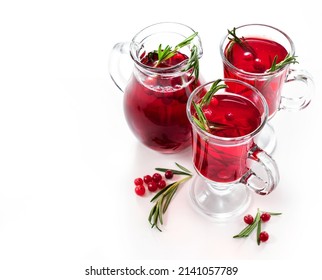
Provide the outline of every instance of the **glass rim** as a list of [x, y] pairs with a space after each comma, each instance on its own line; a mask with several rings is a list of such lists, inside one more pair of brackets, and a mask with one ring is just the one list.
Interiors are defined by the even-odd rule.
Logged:
[[[253, 131], [247, 134], [241, 136], [235, 137], [224, 137], [215, 135], [203, 130], [194, 122], [193, 117], [191, 113], [192, 101], [195, 96], [199, 93], [202, 88], [206, 87], [206, 86], [215, 82], [215, 80], [205, 83], [197, 87], [191, 94], [187, 102], [186, 111], [189, 121], [191, 124], [193, 129], [196, 129], [200, 133], [214, 140], [220, 141], [228, 145], [231, 142], [240, 142], [251, 139], [257, 135], [263, 128], [266, 124], [268, 119], [268, 112], [269, 112], [267, 103], [263, 95], [256, 88], [249, 84], [240, 80], [227, 78], [224, 78], [220, 81], [227, 82], [237, 83], [250, 88], [254, 92], [258, 95], [260, 99], [263, 106], [263, 111], [262, 115], [261, 122]], [[235, 93], [229, 92], [228, 95], [242, 96]], [[217, 93], [222, 95], [225, 93]]]
[[[284, 71], [284, 70], [291, 65], [288, 64], [286, 65], [281, 68], [269, 73], [255, 73], [246, 71], [242, 69], [238, 68], [231, 63], [229, 61], [226, 57], [225, 54], [225, 49], [227, 45], [227, 43], [224, 47], [224, 43], [228, 38], [229, 34], [226, 34], [222, 39], [219, 46], [220, 50], [220, 54], [222, 58], [224, 64], [228, 65], [231, 68], [235, 71], [243, 74], [248, 76], [259, 77], [266, 77], [273, 76], [280, 72]], [[270, 25], [258, 23], [253, 23], [251, 24], [246, 24], [236, 27], [236, 31], [237, 30], [241, 28], [254, 26], [268, 28], [276, 31], [286, 38], [285, 39], [289, 42], [291, 50], [290, 54], [292, 57], [295, 53], [295, 46], [293, 41], [292, 40], [286, 33], [279, 29]]]
[[[137, 46], [138, 42], [135, 41], [142, 33], [157, 26], [165, 25], [176, 25], [181, 27], [187, 30], [191, 31], [191, 34], [195, 33], [196, 31], [187, 25], [182, 23], [169, 21], [164, 21], [166, 22], [160, 22], [152, 24], [140, 30], [132, 39], [130, 43], [130, 55], [132, 59], [139, 68], [145, 71], [147, 71], [151, 73], [161, 73], [163, 74], [168, 73], [170, 74], [178, 71], [182, 71], [185, 66], [187, 65], [189, 58], [188, 58], [177, 64], [169, 67], [157, 68], [146, 65], [142, 63], [141, 62], [136, 52], [137, 50]], [[199, 46], [195, 44], [198, 48], [199, 53], [198, 54], [198, 59], [200, 59], [202, 55], [202, 49], [201, 40], [198, 33], [196, 37], [197, 39], [192, 40], [198, 40], [199, 44]], [[170, 30], [167, 32], [181, 34], [178, 32], [174, 32]], [[140, 43], [144, 41], [148, 36], [146, 36], [146, 37], [142, 39]], [[164, 33], [166, 33], [166, 32], [165, 30]], [[152, 32], [151, 35], [153, 34]]]

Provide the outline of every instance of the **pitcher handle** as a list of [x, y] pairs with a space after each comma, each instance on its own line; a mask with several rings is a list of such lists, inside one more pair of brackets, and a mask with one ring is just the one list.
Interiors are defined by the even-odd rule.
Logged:
[[120, 42], [115, 45], [112, 49], [109, 58], [109, 64], [108, 66], [109, 74], [111, 78], [117, 87], [123, 92], [124, 92], [128, 79], [129, 81], [130, 73], [126, 74], [126, 72], [133, 68], [128, 66], [130, 65], [129, 64], [130, 42]]
[[[298, 111], [308, 106], [311, 100], [311, 98], [315, 88], [313, 79], [310, 73], [304, 70], [300, 70], [290, 69], [287, 78], [285, 82], [285, 86], [299, 84], [297, 91], [302, 89], [302, 92], [295, 97], [295, 91], [288, 91], [290, 95], [284, 95], [288, 90], [283, 90], [280, 104], [279, 109], [285, 109], [291, 111]], [[297, 83], [301, 81], [301, 84]]]
[[276, 187], [278, 183], [280, 178], [278, 168], [276, 163], [266, 152], [261, 149], [255, 144], [250, 153], [248, 158], [250, 161], [254, 161], [259, 164], [262, 170], [266, 175], [267, 178], [265, 179], [258, 175], [251, 169], [244, 175], [241, 181], [243, 183], [250, 189], [256, 193], [262, 195], [266, 195], [272, 192]]

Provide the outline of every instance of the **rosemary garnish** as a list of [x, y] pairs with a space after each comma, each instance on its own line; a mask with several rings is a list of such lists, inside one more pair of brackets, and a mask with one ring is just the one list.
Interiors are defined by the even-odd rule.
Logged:
[[261, 216], [262, 213], [267, 213], [273, 216], [281, 215], [283, 213], [273, 212], [262, 211], [259, 209], [257, 209], [257, 212], [255, 217], [253, 223], [252, 223], [244, 228], [240, 233], [232, 237], [235, 238], [245, 238], [249, 236], [257, 226], [257, 236], [256, 241], [257, 239], [257, 244], [260, 245], [261, 239], [260, 241], [261, 225], [262, 225]]
[[[168, 45], [164, 48], [163, 49], [161, 44], [160, 44], [157, 51], [158, 56], [158, 60], [156, 64], [156, 66], [157, 66], [164, 61], [172, 57], [176, 54], [178, 50], [190, 44], [194, 38], [198, 35], [197, 31], [180, 43], [175, 46], [173, 50], [172, 51], [172, 47]], [[186, 66], [183, 70], [183, 71], [187, 71], [191, 69], [193, 69], [192, 75], [194, 72], [195, 74], [196, 80], [198, 80], [199, 74], [199, 65], [198, 50], [196, 45], [193, 45], [191, 49], [191, 54]]]
[[[228, 55], [230, 55], [231, 50], [233, 46], [232, 42], [237, 44], [246, 51], [250, 52], [254, 57], [254, 60], [257, 56], [257, 55], [253, 48], [248, 44], [246, 39], [243, 37], [239, 38], [236, 34], [236, 30], [235, 26], [232, 30], [228, 30], [228, 34], [232, 36], [233, 37], [228, 37], [231, 43], [227, 51]], [[266, 72], [268, 73], [273, 72], [282, 68], [286, 65], [289, 64], [294, 64], [299, 62], [296, 59], [297, 56], [292, 55], [291, 57], [289, 53], [288, 53], [284, 59], [281, 62], [277, 63], [278, 56], [276, 55], [273, 60], [271, 68], [265, 71]]]
[[163, 172], [170, 170], [175, 174], [179, 175], [183, 175], [187, 176], [183, 178], [166, 186], [166, 187], [158, 192], [150, 201], [155, 203], [150, 212], [148, 219], [150, 223], [152, 228], [155, 227], [161, 232], [160, 225], [163, 225], [163, 216], [167, 209], [179, 186], [183, 183], [188, 180], [192, 177], [192, 173], [188, 169], [177, 163], [175, 163], [180, 170], [169, 169], [163, 168], [154, 168], [157, 170]]
[[282, 68], [286, 65], [288, 64], [292, 64], [299, 63], [296, 59], [297, 56], [290, 56], [289, 52], [281, 62], [277, 63], [276, 62], [278, 58], [278, 56], [276, 55], [273, 60], [271, 68], [266, 71], [268, 72], [273, 72]]
[[194, 121], [198, 127], [210, 133], [211, 129], [222, 129], [228, 127], [225, 125], [211, 122], [211, 124], [209, 123], [204, 114], [202, 108], [210, 103], [211, 99], [216, 92], [221, 89], [226, 88], [227, 88], [227, 85], [219, 83], [223, 80], [219, 79], [214, 82], [209, 90], [202, 98], [199, 103], [192, 101], [192, 104], [196, 112], [197, 117], [193, 116], [192, 116]]
[[232, 43], [236, 43], [242, 48], [246, 51], [250, 52], [252, 55], [256, 57], [256, 53], [252, 47], [248, 44], [244, 37], [239, 38], [236, 34], [236, 29], [235, 26], [232, 30], [228, 30], [228, 34], [232, 36], [233, 37], [228, 37], [229, 41], [230, 39], [231, 45], [230, 44], [229, 49], [226, 51], [230, 52], [233, 45]]

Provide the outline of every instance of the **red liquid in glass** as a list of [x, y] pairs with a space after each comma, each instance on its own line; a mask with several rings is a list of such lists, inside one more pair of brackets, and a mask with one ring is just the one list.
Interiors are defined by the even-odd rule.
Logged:
[[[168, 153], [175, 151], [179, 151], [191, 145], [191, 127], [186, 114], [186, 106], [187, 100], [192, 92], [200, 83], [196, 83], [194, 78], [190, 72], [181, 72], [180, 69], [176, 76], [156, 75], [153, 74], [149, 75], [143, 74], [139, 71], [132, 77], [125, 91], [124, 106], [125, 116], [130, 127], [139, 140], [148, 147], [161, 152]], [[156, 67], [163, 68], [176, 65], [189, 58], [185, 55], [179, 52], [171, 58]], [[150, 53], [141, 57], [141, 62], [148, 66], [154, 66], [157, 59], [157, 54]]]
[[[277, 56], [276, 64], [285, 59], [287, 51], [283, 46], [276, 42], [267, 39], [259, 38], [244, 38], [244, 42], [247, 47], [242, 47], [236, 43], [230, 43], [226, 46], [225, 55], [228, 61], [237, 68], [250, 73], [261, 74], [265, 73], [272, 65], [275, 56]], [[269, 111], [269, 117], [277, 111], [280, 101], [280, 95], [282, 86], [284, 82], [287, 71], [280, 71], [278, 74], [270, 75], [266, 77], [257, 77], [238, 74], [235, 70], [226, 65], [224, 67], [224, 78], [231, 78], [241, 80], [256, 87], [263, 95], [268, 103]], [[284, 68], [288, 70], [288, 67]]]
[[[253, 145], [253, 137], [247, 140], [234, 145], [220, 145], [218, 140], [210, 139], [202, 137], [193, 129], [193, 152], [194, 164], [198, 171], [205, 177], [213, 181], [220, 182], [232, 182], [241, 178], [248, 170], [246, 163], [248, 152]], [[215, 94], [212, 99], [209, 105], [203, 107], [204, 114], [208, 121], [210, 126], [215, 123], [225, 125], [225, 128], [211, 130], [211, 134], [221, 137], [232, 138], [243, 136], [253, 132], [261, 123], [261, 115], [259, 111], [253, 103], [241, 96], [235, 95]]]

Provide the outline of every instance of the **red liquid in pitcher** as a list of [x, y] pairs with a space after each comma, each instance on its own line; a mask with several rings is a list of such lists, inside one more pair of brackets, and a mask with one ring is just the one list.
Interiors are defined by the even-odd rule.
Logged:
[[[186, 115], [186, 106], [187, 100], [191, 93], [200, 83], [196, 83], [194, 78], [190, 72], [182, 72], [180, 71], [172, 76], [167, 76], [163, 74], [144, 74], [139, 71], [133, 75], [125, 91], [124, 106], [125, 116], [130, 127], [138, 139], [147, 146], [155, 150], [165, 153], [170, 153], [174, 151], [179, 151], [191, 145], [191, 126]], [[179, 52], [171, 58], [155, 67], [162, 68], [173, 66], [189, 58]], [[154, 53], [150, 53], [141, 57], [141, 62], [148, 66], [154, 66], [158, 56]]]
[[[253, 145], [252, 136], [249, 140], [233, 145], [220, 145], [217, 140], [209, 139], [201, 136], [193, 129], [193, 138], [194, 164], [198, 171], [205, 177], [213, 181], [220, 182], [232, 182], [242, 177], [247, 171], [246, 160], [250, 149]], [[243, 136], [251, 133], [258, 128], [261, 123], [261, 114], [253, 103], [241, 96], [235, 95], [215, 94], [208, 106], [203, 106], [203, 112], [211, 128], [213, 124], [220, 124], [225, 126], [219, 129], [212, 129], [210, 133], [217, 136], [228, 138], [233, 138]]]
[[[230, 43], [226, 46], [225, 55], [228, 61], [237, 68], [250, 73], [262, 74], [271, 68], [275, 56], [277, 56], [276, 64], [285, 59], [287, 55], [287, 51], [283, 46], [276, 42], [267, 39], [259, 38], [244, 38], [243, 40], [247, 47], [242, 47], [236, 43]], [[280, 101], [280, 93], [287, 71], [281, 71], [280, 73], [271, 76], [254, 78], [254, 77], [247, 78], [246, 75], [241, 75], [237, 73], [232, 69], [226, 65], [224, 67], [224, 78], [232, 78], [245, 81], [245, 82], [254, 86], [263, 94], [268, 104], [269, 110], [269, 117], [277, 111]]]

